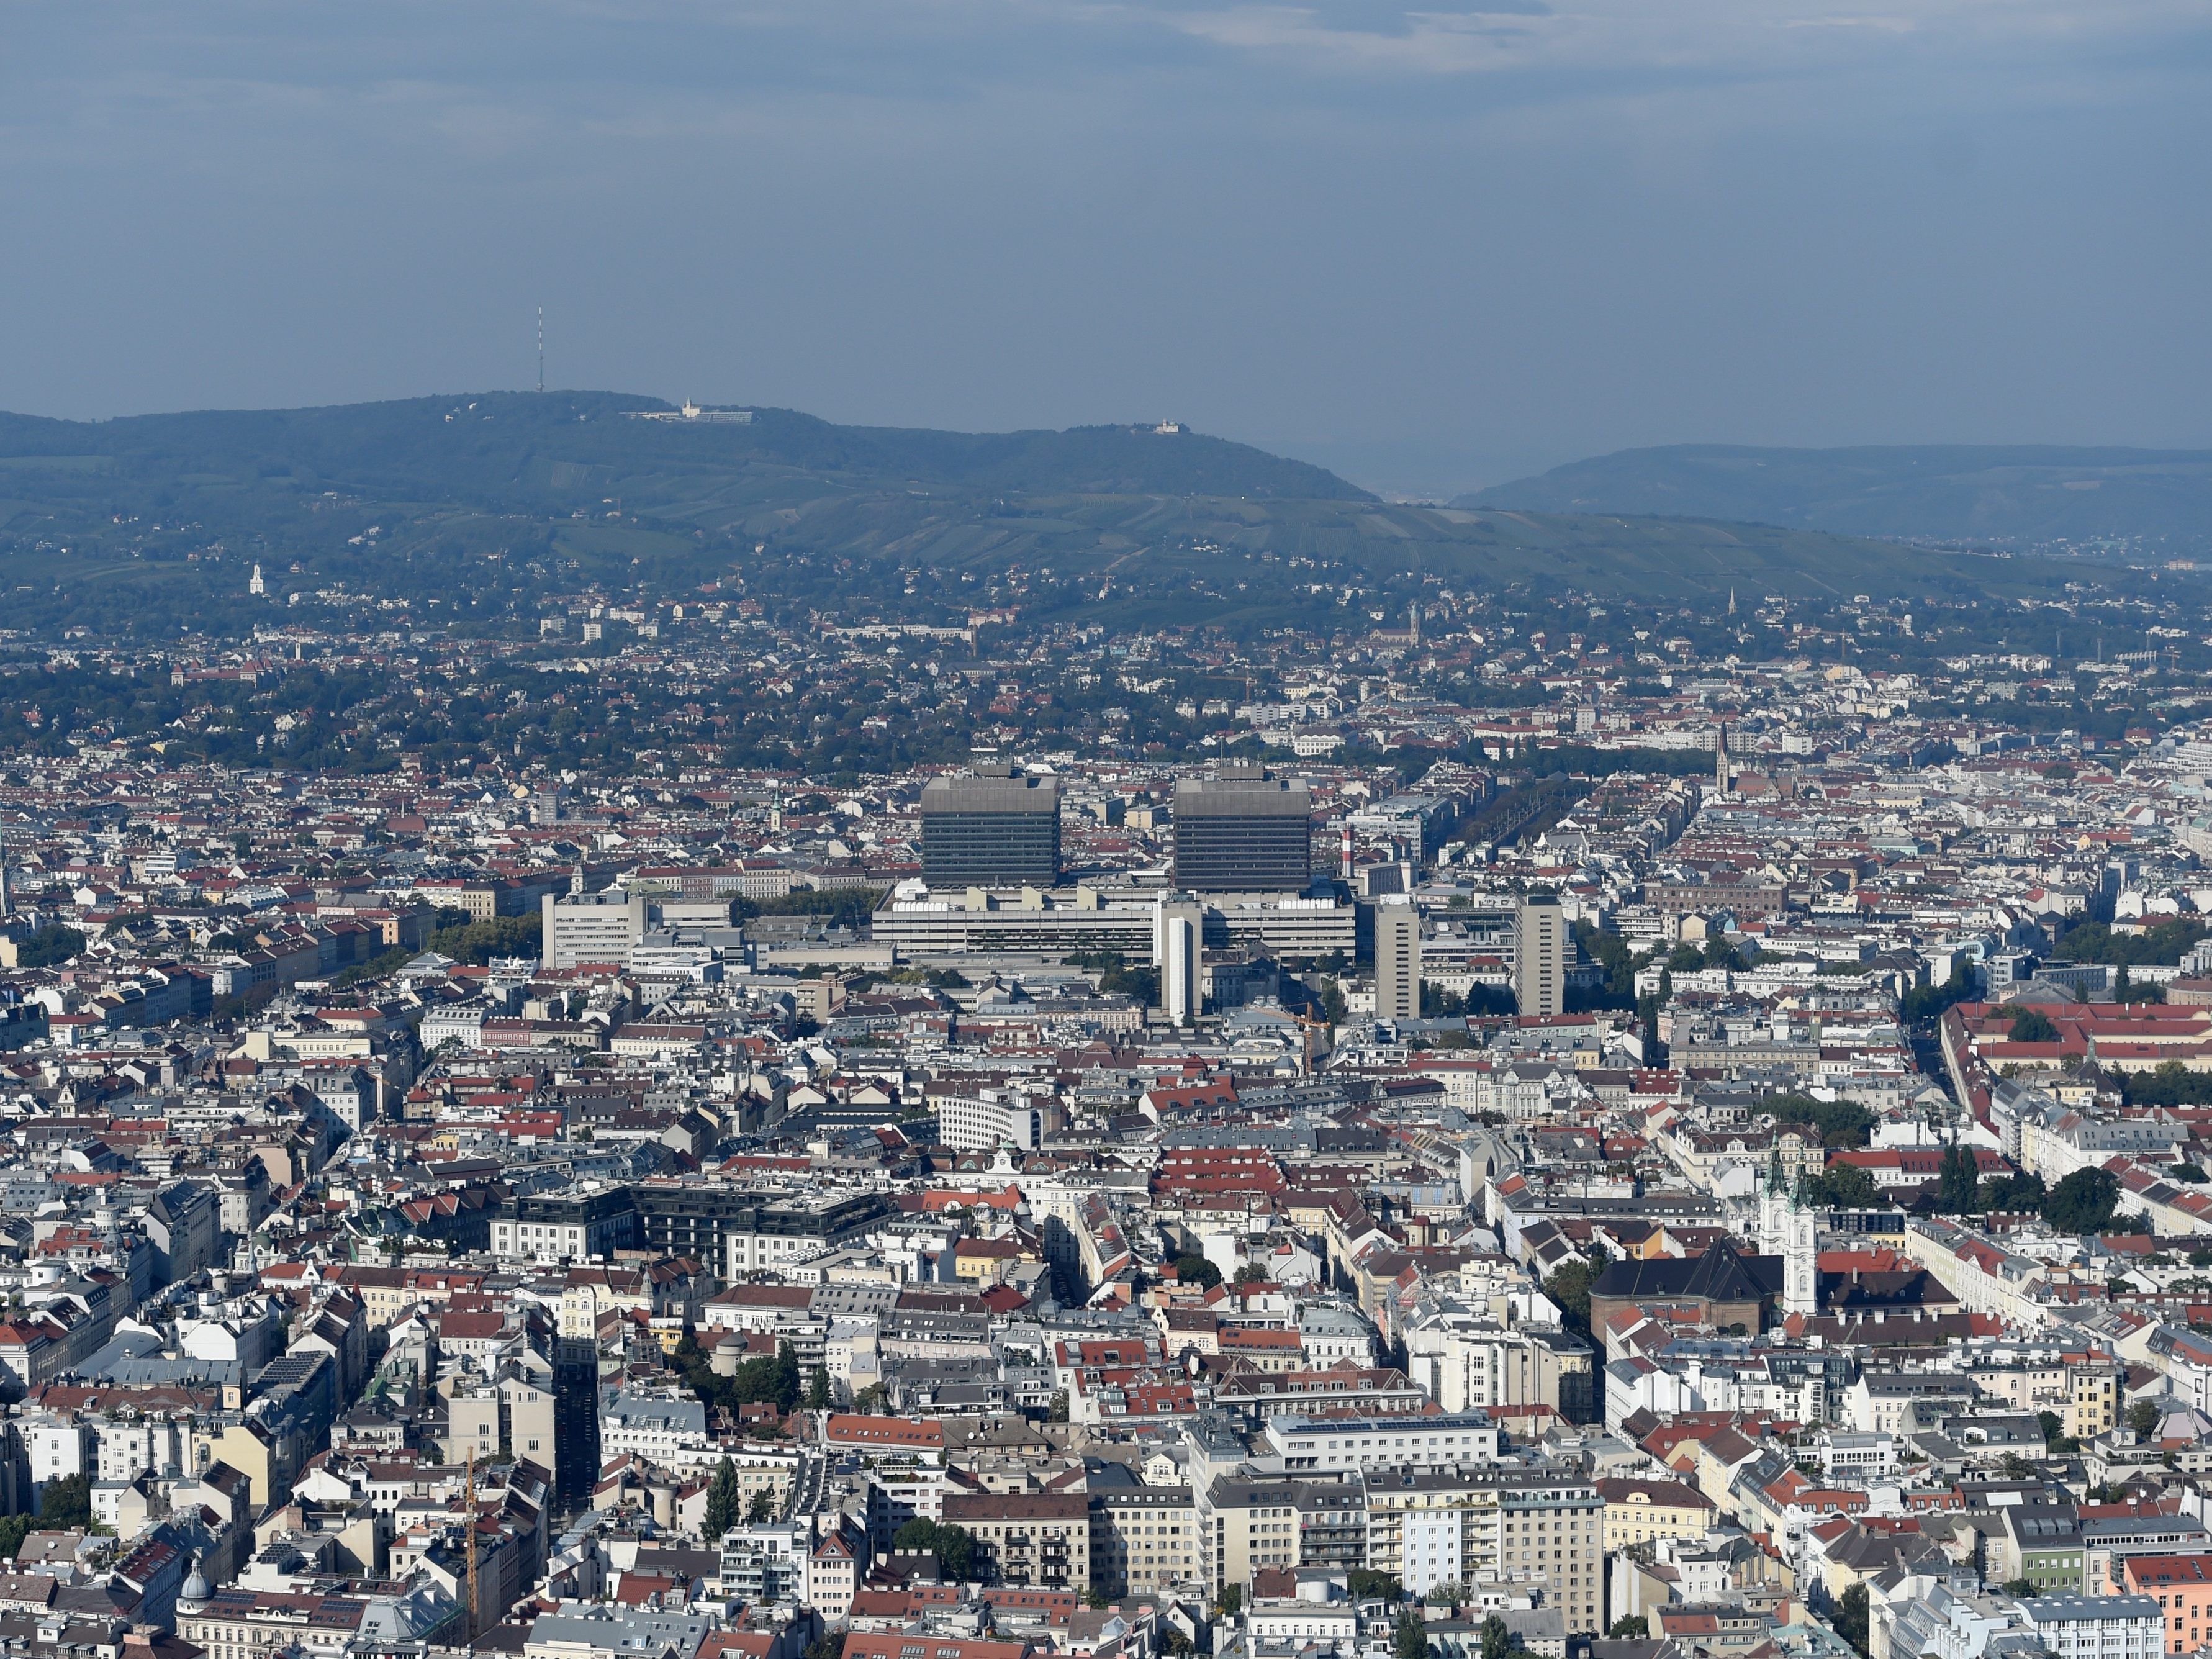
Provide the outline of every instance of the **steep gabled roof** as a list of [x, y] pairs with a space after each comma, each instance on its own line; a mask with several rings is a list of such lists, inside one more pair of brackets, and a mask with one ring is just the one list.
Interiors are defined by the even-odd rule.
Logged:
[[1698, 1257], [1616, 1261], [1590, 1285], [1592, 1297], [1613, 1300], [1703, 1300], [1717, 1302], [1753, 1301], [1776, 1297], [1781, 1290], [1784, 1264], [1779, 1257], [1764, 1256], [1744, 1257], [1724, 1238]]

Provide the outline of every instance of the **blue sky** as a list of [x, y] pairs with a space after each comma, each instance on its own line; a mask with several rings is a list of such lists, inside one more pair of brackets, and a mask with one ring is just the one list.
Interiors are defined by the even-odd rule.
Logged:
[[995, 428], [1166, 416], [1323, 462], [1376, 487], [1443, 493], [1611, 448], [1662, 442], [2066, 441], [2212, 445], [2212, 6], [2156, 0], [1507, 0], [1493, 10], [1423, 9], [1374, 0], [442, 0], [343, 6], [258, 0], [0, 2], [1, 407], [78, 416], [179, 408], [328, 402], [528, 384], [541, 302], [554, 383], [794, 406], [842, 421]]

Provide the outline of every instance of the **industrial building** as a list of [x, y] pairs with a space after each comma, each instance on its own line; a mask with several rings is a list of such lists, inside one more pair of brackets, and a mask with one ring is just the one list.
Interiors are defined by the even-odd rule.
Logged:
[[[872, 940], [893, 948], [902, 961], [977, 954], [1026, 955], [1056, 962], [1073, 953], [1114, 951], [1133, 962], [1151, 962], [1158, 889], [1079, 887], [1054, 893], [1038, 887], [1000, 893], [981, 889], [923, 892], [904, 884], [872, 916]], [[1200, 900], [1204, 949], [1261, 945], [1287, 963], [1355, 956], [1358, 934], [1357, 906], [1347, 901], [1266, 891], [1212, 894]]]

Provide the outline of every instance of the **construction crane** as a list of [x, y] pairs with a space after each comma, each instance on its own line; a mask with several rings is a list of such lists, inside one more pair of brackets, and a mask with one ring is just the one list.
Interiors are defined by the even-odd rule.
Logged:
[[1297, 1010], [1285, 1010], [1290, 1018], [1301, 1028], [1301, 1045], [1300, 1068], [1302, 1074], [1310, 1075], [1318, 1054], [1317, 1033], [1325, 1037], [1331, 1027], [1326, 1019], [1316, 1019]]
[[465, 1629], [467, 1644], [472, 1647], [477, 1632], [478, 1598], [477, 1528], [477, 1490], [474, 1477], [474, 1449], [472, 1446], [468, 1455], [465, 1489]]

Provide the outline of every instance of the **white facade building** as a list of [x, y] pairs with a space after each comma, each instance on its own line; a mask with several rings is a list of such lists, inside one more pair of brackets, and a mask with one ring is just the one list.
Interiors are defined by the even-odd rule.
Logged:
[[2166, 1649], [2165, 1620], [2156, 1600], [2149, 1595], [2053, 1595], [2024, 1598], [2022, 1608], [2054, 1659], [2161, 1659]]
[[1401, 1580], [1408, 1592], [1420, 1595], [1437, 1584], [1455, 1582], [1462, 1577], [1462, 1520], [1466, 1512], [1460, 1508], [1407, 1509], [1403, 1518]]
[[541, 902], [541, 960], [547, 969], [571, 968], [587, 962], [628, 965], [634, 949], [644, 937], [649, 917], [646, 896], [611, 887], [599, 893], [544, 895]]
[[1185, 898], [1162, 896], [1154, 912], [1153, 959], [1158, 973], [1160, 1007], [1168, 1022], [1179, 1026], [1194, 1024], [1200, 1011], [1200, 957], [1204, 921], [1198, 903]]
[[1340, 1471], [1382, 1468], [1446, 1468], [1495, 1462], [1499, 1433], [1485, 1413], [1467, 1413], [1425, 1417], [1313, 1419], [1293, 1414], [1270, 1419], [1265, 1435], [1272, 1450], [1283, 1458], [1287, 1471]]
[[939, 1139], [949, 1149], [968, 1151], [990, 1151], [1006, 1145], [1019, 1150], [1034, 1150], [1040, 1145], [1043, 1132], [1043, 1112], [1037, 1107], [1022, 1097], [1009, 1101], [953, 1096], [936, 1096], [930, 1098], [938, 1114]]

